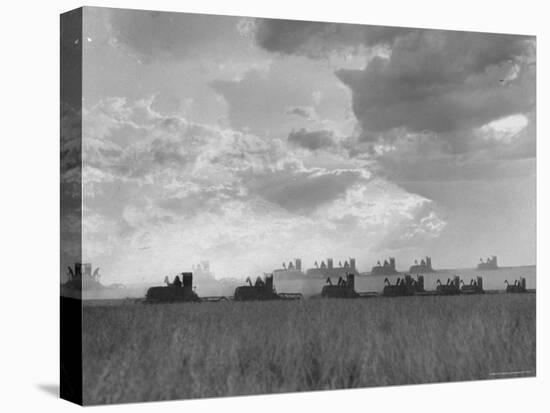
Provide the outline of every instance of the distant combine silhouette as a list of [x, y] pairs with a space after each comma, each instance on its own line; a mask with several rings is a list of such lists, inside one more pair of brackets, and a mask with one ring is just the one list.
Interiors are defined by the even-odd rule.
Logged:
[[481, 257], [478, 266], [477, 264], [477, 269], [480, 270], [489, 270], [498, 269], [497, 258], [497, 257], [493, 255], [494, 256], [488, 257], [485, 262]]
[[509, 293], [524, 293], [528, 291], [526, 287], [526, 279], [522, 276], [519, 280], [515, 280], [513, 284], [509, 284], [507, 280], [505, 280], [506, 288], [506, 292]]
[[418, 275], [416, 280], [410, 275], [406, 274], [403, 278], [397, 278], [397, 279], [395, 284], [391, 284], [387, 278], [384, 280], [385, 286], [383, 290], [383, 296], [408, 296], [413, 295], [417, 293], [421, 293], [425, 292], [424, 287], [424, 278], [422, 275]]
[[302, 294], [296, 293], [286, 293], [278, 294], [273, 285], [273, 274], [266, 274], [265, 280], [258, 276], [254, 284], [253, 284], [249, 276], [245, 281], [249, 283], [248, 285], [236, 287], [233, 298], [234, 301], [254, 301], [277, 300], [294, 300], [303, 298]]

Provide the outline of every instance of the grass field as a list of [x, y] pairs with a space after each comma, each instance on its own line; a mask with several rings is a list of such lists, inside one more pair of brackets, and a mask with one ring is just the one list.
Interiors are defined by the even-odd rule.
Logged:
[[535, 294], [513, 295], [500, 294], [482, 296], [382, 298], [350, 300], [313, 300], [277, 302], [175, 304], [157, 305], [127, 304], [116, 306], [85, 306], [83, 348], [84, 372], [84, 403], [89, 404], [113, 403], [328, 389], [482, 379], [493, 378], [492, 373], [531, 371], [527, 375], [535, 375]]

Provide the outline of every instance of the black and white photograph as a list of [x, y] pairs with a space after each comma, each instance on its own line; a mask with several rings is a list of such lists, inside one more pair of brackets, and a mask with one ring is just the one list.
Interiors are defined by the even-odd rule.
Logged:
[[[69, 82], [62, 91], [61, 121], [62, 215], [61, 294], [65, 301], [77, 300], [82, 306], [82, 403], [87, 405], [307, 391], [536, 376], [536, 92], [536, 37], [528, 35], [489, 33], [90, 7], [84, 7], [61, 17], [62, 68], [70, 81], [81, 84], [81, 97]], [[74, 58], [81, 64], [79, 76], [71, 77]]]
[[1, 171], [3, 234], [2, 364], [3, 411], [64, 412], [87, 406], [107, 411], [298, 412], [368, 411], [442, 413], [546, 411], [548, 319], [547, 287], [548, 169], [548, 29], [543, 6], [533, 0], [444, 3], [434, 1], [336, 2], [223, 0], [101, 0], [88, 4], [62, 0], [56, 4], [35, 2], [5, 4], [3, 26], [3, 137]]

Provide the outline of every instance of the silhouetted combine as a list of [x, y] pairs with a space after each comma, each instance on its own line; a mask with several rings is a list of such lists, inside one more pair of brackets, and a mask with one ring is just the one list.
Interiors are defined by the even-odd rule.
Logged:
[[146, 297], [146, 302], [152, 303], [169, 302], [200, 302], [201, 300], [197, 294], [193, 291], [193, 274], [190, 272], [183, 272], [181, 275], [181, 280], [179, 275], [175, 276], [173, 283], [170, 283], [168, 277], [165, 277], [166, 286], [151, 287], [147, 290]]
[[470, 284], [465, 284], [461, 279], [460, 284], [461, 282], [462, 286], [460, 290], [461, 294], [483, 294], [484, 292], [483, 285], [483, 281], [482, 277], [479, 276], [475, 279], [477, 280], [471, 279]]
[[347, 274], [345, 279], [340, 276], [336, 285], [334, 285], [329, 277], [326, 281], [328, 285], [323, 286], [321, 293], [321, 297], [326, 298], [357, 298], [360, 296], [355, 290], [355, 275], [352, 273]]
[[390, 296], [408, 296], [413, 295], [417, 293], [421, 293], [425, 292], [424, 287], [424, 277], [421, 275], [417, 276], [416, 280], [410, 275], [406, 274], [403, 279], [398, 277], [395, 284], [391, 284], [387, 278], [384, 280], [385, 286], [382, 295], [387, 297]]
[[437, 282], [436, 293], [443, 295], [453, 295], [460, 294], [460, 276], [456, 276], [452, 279], [448, 279], [446, 284], [442, 284], [438, 278]]
[[284, 293], [278, 294], [273, 285], [273, 274], [265, 275], [265, 281], [259, 276], [253, 285], [249, 276], [246, 280], [250, 285], [240, 286], [235, 289], [233, 299], [235, 301], [247, 301], [270, 300], [294, 300], [303, 298], [302, 294], [296, 293]]
[[523, 293], [527, 292], [526, 284], [526, 280], [524, 277], [520, 277], [519, 281], [515, 280], [513, 285], [509, 284], [507, 280], [505, 280], [506, 288], [506, 292], [509, 293]]

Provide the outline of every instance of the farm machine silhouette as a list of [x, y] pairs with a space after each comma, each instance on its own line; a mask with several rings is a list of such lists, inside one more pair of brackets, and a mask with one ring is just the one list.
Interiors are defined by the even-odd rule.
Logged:
[[245, 281], [250, 285], [240, 286], [235, 289], [233, 299], [235, 301], [254, 301], [277, 300], [295, 300], [304, 298], [301, 293], [277, 293], [273, 285], [273, 274], [265, 274], [265, 280], [260, 277], [257, 278], [253, 285], [249, 276]]
[[326, 281], [327, 285], [323, 286], [321, 293], [321, 298], [356, 298], [360, 296], [355, 290], [355, 279], [354, 274], [346, 274], [346, 279], [340, 276], [338, 280], [337, 284], [333, 284], [329, 276]]
[[170, 283], [169, 278], [165, 277], [166, 286], [158, 286], [149, 288], [146, 294], [145, 302], [150, 303], [191, 302], [212, 302], [227, 301], [231, 300], [236, 301], [254, 301], [277, 300], [295, 300], [303, 298], [302, 294], [296, 293], [277, 293], [273, 285], [273, 274], [265, 275], [265, 280], [258, 276], [254, 285], [249, 277], [245, 280], [250, 284], [248, 285], [236, 287], [233, 297], [217, 296], [200, 297], [195, 291], [193, 284], [193, 274], [190, 272], [184, 272], [175, 276], [174, 281]]
[[469, 284], [465, 284], [461, 279], [460, 283], [462, 284], [461, 289], [461, 293], [464, 294], [484, 294], [485, 292], [483, 288], [483, 281], [482, 277], [478, 276], [477, 276], [475, 280], [473, 278], [471, 279]]
[[[336, 299], [414, 296], [439, 295], [437, 296], [508, 293], [518, 293], [535, 292], [526, 288], [526, 280], [522, 277], [511, 284], [506, 281], [506, 290], [485, 291], [483, 287], [483, 278], [479, 276], [466, 283], [457, 276], [450, 278], [444, 283], [438, 278], [435, 290], [425, 290], [424, 275], [417, 275], [416, 278], [408, 274], [397, 278], [393, 284], [386, 278], [382, 292], [373, 291], [369, 292], [359, 292], [355, 290], [355, 274], [347, 271], [346, 274], [339, 277], [335, 284], [329, 276], [320, 293], [310, 298]], [[219, 296], [199, 297], [193, 285], [193, 272], [184, 272], [175, 276], [174, 280], [171, 284], [167, 276], [165, 280], [166, 286], [158, 286], [149, 288], [146, 294], [145, 301], [146, 303], [197, 302], [244, 301], [299, 300], [304, 298], [301, 293], [280, 293], [275, 290], [273, 274], [266, 274], [262, 277], [257, 277], [254, 284], [249, 276], [245, 281], [247, 284], [236, 287], [232, 297]]]
[[384, 281], [385, 285], [383, 290], [382, 295], [386, 297], [405, 296], [413, 295], [419, 293], [424, 293], [424, 276], [418, 275], [416, 280], [411, 275], [406, 274], [403, 278], [397, 278], [396, 282], [395, 284], [391, 284], [387, 277]]
[[522, 276], [519, 280], [515, 280], [513, 284], [509, 284], [507, 280], [505, 280], [506, 288], [506, 292], [509, 293], [524, 293], [528, 292], [527, 288], [526, 287], [526, 279]]
[[378, 295], [377, 294], [368, 292], [362, 293], [355, 291], [355, 273], [346, 273], [345, 277], [340, 276], [336, 284], [333, 284], [331, 279], [329, 276], [326, 281], [327, 285], [323, 286], [321, 293], [317, 298], [366, 298]]
[[170, 284], [168, 277], [165, 277], [166, 286], [152, 287], [148, 289], [146, 296], [147, 302], [200, 302], [201, 300], [194, 290], [193, 285], [193, 274], [189, 272], [181, 272], [181, 280], [179, 275], [175, 276], [174, 281]]

